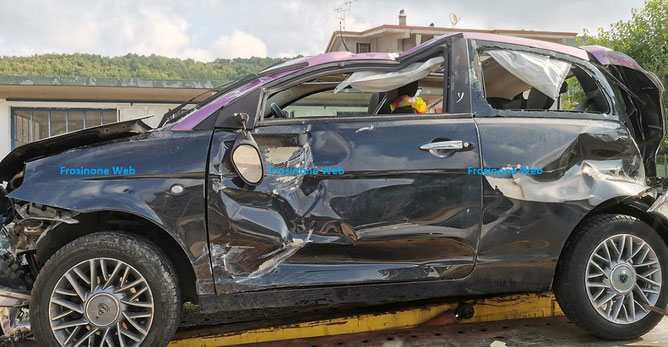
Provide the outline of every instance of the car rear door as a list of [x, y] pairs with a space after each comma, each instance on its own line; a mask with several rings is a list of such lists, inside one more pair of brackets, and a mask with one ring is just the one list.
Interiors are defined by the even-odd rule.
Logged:
[[[481, 234], [474, 277], [491, 279], [502, 268], [506, 276], [502, 281], [531, 290], [541, 290], [551, 287], [558, 258], [568, 238], [585, 216], [613, 201], [639, 196], [647, 189], [642, 157], [637, 144], [611, 98], [612, 92], [603, 72], [588, 60], [570, 55], [571, 50], [555, 45], [555, 49], [566, 52], [550, 51], [539, 48], [488, 41], [471, 41], [472, 82], [471, 87], [476, 122], [479, 130], [484, 168], [491, 171], [483, 176], [483, 211]], [[570, 73], [562, 81], [554, 81], [559, 93], [557, 100], [532, 102], [533, 84], [523, 105], [508, 107], [496, 105], [494, 92], [517, 84], [511, 71], [496, 69], [495, 57], [483, 57], [489, 50], [501, 50], [514, 53], [528, 54], [550, 62], [567, 62]], [[569, 96], [581, 100], [576, 103], [594, 107], [568, 109], [564, 99]], [[543, 69], [525, 69], [536, 75], [547, 73], [550, 64], [545, 64]], [[503, 172], [495, 173], [490, 170], [515, 168], [515, 172]], [[569, 91], [562, 91], [567, 86]]]

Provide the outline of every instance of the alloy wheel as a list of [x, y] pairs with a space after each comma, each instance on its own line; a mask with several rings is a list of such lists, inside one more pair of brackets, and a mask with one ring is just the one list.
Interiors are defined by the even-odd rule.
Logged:
[[80, 263], [69, 269], [59, 280], [50, 296], [49, 313], [51, 330], [59, 343], [63, 346], [138, 346], [146, 337], [151, 326], [154, 314], [154, 304], [152, 292], [145, 278], [132, 266], [122, 261], [109, 258], [94, 258]]
[[609, 237], [599, 244], [589, 258], [585, 275], [585, 283], [590, 302], [599, 315], [611, 322], [618, 324], [628, 324], [636, 322], [644, 318], [651, 311], [648, 307], [656, 305], [661, 292], [662, 280], [661, 267], [656, 254], [650, 245], [638, 237], [627, 234], [620, 234]]

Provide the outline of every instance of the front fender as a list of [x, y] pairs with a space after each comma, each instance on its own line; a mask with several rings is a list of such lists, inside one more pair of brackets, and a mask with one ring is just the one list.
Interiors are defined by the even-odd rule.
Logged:
[[[211, 131], [176, 132], [157, 131], [98, 145], [78, 148], [27, 163], [22, 184], [8, 195], [11, 199], [48, 206], [83, 214], [104, 211], [124, 212], [150, 221], [165, 231], [175, 239], [189, 259], [199, 279], [210, 283], [212, 278], [209, 261], [209, 254], [205, 218], [205, 175]], [[69, 169], [90, 169], [80, 174], [63, 174], [63, 167]], [[184, 188], [182, 193], [174, 194], [170, 188], [177, 184]], [[213, 292], [213, 287], [200, 286], [201, 294]], [[100, 173], [99, 169], [109, 169], [109, 173]], [[113, 171], [122, 166], [126, 172]], [[90, 174], [93, 168], [97, 174]]]

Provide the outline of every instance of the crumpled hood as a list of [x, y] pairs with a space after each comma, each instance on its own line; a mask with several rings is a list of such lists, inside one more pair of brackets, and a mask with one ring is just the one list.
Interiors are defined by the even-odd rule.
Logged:
[[10, 180], [23, 169], [25, 162], [39, 158], [46, 157], [74, 148], [131, 136], [149, 131], [151, 127], [144, 123], [142, 120], [149, 117], [142, 117], [135, 119], [104, 125], [89, 128], [60, 135], [29, 143], [16, 148], [7, 155], [0, 163], [0, 182]]

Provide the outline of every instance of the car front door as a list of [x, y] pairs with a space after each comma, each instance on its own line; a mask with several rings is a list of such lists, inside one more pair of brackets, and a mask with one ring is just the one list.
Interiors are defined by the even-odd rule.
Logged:
[[[481, 177], [469, 173], [469, 168], [480, 168], [480, 152], [476, 126], [471, 114], [382, 115], [348, 112], [343, 116], [262, 120], [252, 132], [263, 156], [265, 174], [264, 181], [255, 188], [242, 187], [221, 163], [232, 140], [228, 132], [220, 130], [214, 134], [210, 166], [209, 227], [215, 276], [218, 292], [228, 292], [283, 286], [321, 285], [451, 279], [464, 277], [472, 270], [479, 236], [481, 197]], [[430, 150], [430, 145], [452, 148]]]

